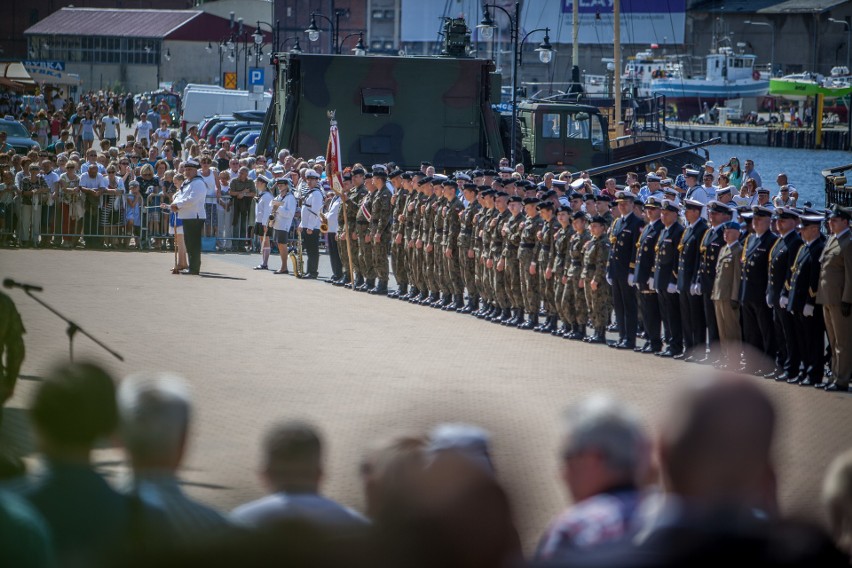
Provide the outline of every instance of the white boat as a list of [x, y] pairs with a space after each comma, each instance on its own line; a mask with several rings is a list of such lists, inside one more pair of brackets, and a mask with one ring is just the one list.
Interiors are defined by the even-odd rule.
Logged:
[[683, 66], [675, 56], [657, 55], [654, 51], [658, 45], [654, 44], [647, 50], [639, 52], [634, 56], [629, 58], [625, 66], [622, 76], [622, 90], [630, 93], [635, 97], [645, 98], [652, 96], [651, 83], [653, 79], [683, 76]]

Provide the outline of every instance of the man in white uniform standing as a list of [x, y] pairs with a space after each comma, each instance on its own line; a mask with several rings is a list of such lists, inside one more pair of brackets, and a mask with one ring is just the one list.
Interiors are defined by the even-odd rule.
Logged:
[[188, 256], [189, 269], [183, 271], [182, 274], [198, 275], [200, 271], [201, 259], [201, 241], [203, 228], [206, 217], [204, 205], [207, 191], [207, 187], [203, 179], [198, 173], [200, 165], [196, 159], [191, 158], [184, 163], [186, 178], [184, 185], [190, 184], [188, 190], [180, 192], [171, 204], [171, 208], [183, 222], [185, 244]]

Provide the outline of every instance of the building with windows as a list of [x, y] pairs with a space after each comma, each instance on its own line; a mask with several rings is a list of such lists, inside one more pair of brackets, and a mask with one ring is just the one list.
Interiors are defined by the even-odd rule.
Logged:
[[[82, 90], [118, 89], [136, 92], [155, 90], [162, 83], [177, 85], [188, 83], [218, 83], [225, 73], [236, 73], [237, 85], [242, 88], [250, 66], [269, 64], [268, 52], [262, 58], [256, 49], [252, 36], [257, 24], [238, 22], [199, 10], [142, 10], [79, 8], [62, 8], [26, 30], [28, 60], [38, 62], [63, 62], [66, 71], [80, 76]], [[269, 31], [262, 31], [264, 45], [271, 46], [273, 34]], [[229, 40], [232, 47], [227, 50], [220, 48]], [[271, 77], [267, 77], [267, 87], [271, 85]]]

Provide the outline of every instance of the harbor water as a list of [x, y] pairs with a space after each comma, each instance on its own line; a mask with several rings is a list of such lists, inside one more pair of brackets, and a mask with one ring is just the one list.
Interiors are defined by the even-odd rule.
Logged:
[[[843, 151], [809, 150], [755, 146], [717, 145], [708, 148], [711, 160], [715, 163], [717, 170], [723, 164], [727, 164], [731, 157], [737, 157], [742, 167], [746, 159], [754, 160], [756, 170], [761, 177], [763, 186], [769, 188], [773, 196], [779, 192], [775, 177], [780, 173], [786, 173], [791, 184], [795, 186], [799, 193], [799, 206], [803, 205], [805, 201], [811, 201], [815, 207], [823, 207], [825, 202], [824, 179], [821, 174], [821, 169], [852, 163], [852, 152]], [[680, 172], [670, 172], [675, 175]]]

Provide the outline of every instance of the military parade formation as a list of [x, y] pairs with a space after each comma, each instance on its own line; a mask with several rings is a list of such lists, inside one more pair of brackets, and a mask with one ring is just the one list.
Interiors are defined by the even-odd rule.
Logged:
[[[601, 191], [589, 180], [547, 174], [538, 185], [517, 175], [511, 167], [440, 175], [425, 161], [418, 172], [404, 172], [390, 164], [366, 168], [358, 164], [344, 171], [336, 240], [341, 262], [331, 284], [476, 317], [490, 322], [621, 349], [694, 362], [829, 391], [848, 391], [852, 369], [852, 237], [849, 226], [852, 211], [838, 206], [825, 211], [758, 204], [738, 208], [725, 197], [733, 188], [717, 187], [712, 198], [696, 184], [700, 172], [686, 170], [686, 191], [674, 196], [664, 192], [655, 173], [648, 174], [644, 187], [628, 179], [628, 189], [618, 191], [612, 178]], [[388, 287], [391, 269], [399, 288], [391, 292]], [[607, 341], [606, 332], [616, 332], [617, 340]]]

